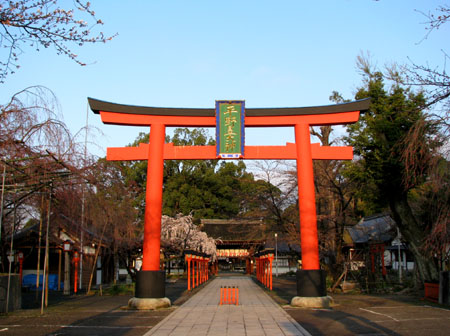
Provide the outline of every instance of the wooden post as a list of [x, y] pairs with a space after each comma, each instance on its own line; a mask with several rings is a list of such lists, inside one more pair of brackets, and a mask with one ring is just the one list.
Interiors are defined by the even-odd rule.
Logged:
[[385, 276], [387, 275], [387, 272], [385, 267], [384, 250], [384, 245], [382, 245], [384, 244], [380, 245], [380, 250], [382, 265], [382, 275]]
[[69, 272], [70, 265], [69, 256], [69, 252], [67, 251], [65, 252], [64, 265], [64, 287], [63, 294], [66, 295], [70, 295], [70, 277]]
[[269, 274], [268, 270], [269, 266], [268, 259], [266, 258], [264, 258], [264, 275], [265, 273], [264, 280], [264, 284], [267, 289], [268, 286], [268, 280]]
[[263, 256], [262, 261], [263, 266], [262, 268], [263, 272], [262, 277], [262, 282], [265, 287], [267, 287], [266, 284], [266, 278], [267, 274], [266, 270], [267, 266], [266, 264], [266, 260]]
[[371, 272], [374, 273], [375, 273], [375, 260], [374, 251], [372, 247], [371, 247], [370, 251], [371, 265]]
[[270, 278], [269, 282], [269, 286], [270, 290], [272, 290], [273, 276], [272, 271], [272, 267], [273, 257], [270, 257], [269, 260], [269, 266], [270, 264], [269, 270], [270, 268], [269, 275]]
[[192, 262], [192, 280], [191, 278], [192, 284], [192, 288], [195, 288], [196, 286], [195, 287], [196, 271], [196, 264], [195, 257], [193, 257]]
[[191, 266], [190, 268], [191, 261], [189, 257], [186, 257], [188, 271], [187, 278], [188, 286], [188, 290], [191, 290], [191, 283], [190, 279], [191, 275]]
[[204, 281], [204, 262], [203, 257], [200, 261], [200, 283], [201, 285]]
[[258, 281], [262, 282], [261, 281], [261, 259], [259, 257], [256, 259], [257, 265], [257, 277]]
[[200, 274], [199, 265], [199, 261], [197, 258], [196, 263], [196, 288], [199, 284], [199, 272]]
[[62, 257], [62, 253], [61, 249], [58, 249], [58, 274], [57, 283], [58, 281], [57, 287], [58, 291], [60, 291], [61, 275], [61, 271]]
[[48, 281], [49, 277], [49, 255], [50, 251], [48, 251], [47, 254], [48, 254], [47, 259], [48, 261], [46, 265], [45, 282], [45, 307], [48, 307], [48, 297], [49, 285]]
[[41, 312], [40, 310], [41, 316], [44, 312], [44, 303], [46, 308], [48, 304], [48, 278], [47, 273], [48, 275], [49, 253], [49, 233], [50, 217], [52, 189], [52, 185], [50, 185], [49, 197], [48, 204], [47, 214], [46, 237], [44, 261], [44, 266], [43, 285], [41, 299]]

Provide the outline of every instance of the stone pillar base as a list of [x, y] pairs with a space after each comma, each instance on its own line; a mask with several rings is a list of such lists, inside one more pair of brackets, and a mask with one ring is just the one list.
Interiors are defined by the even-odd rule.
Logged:
[[296, 277], [297, 283], [297, 297], [323, 297], [327, 295], [326, 286], [326, 271], [322, 270], [302, 270], [297, 271]]
[[153, 310], [170, 307], [171, 305], [170, 299], [166, 297], [162, 298], [140, 298], [132, 297], [128, 302], [128, 308], [130, 309], [145, 310]]
[[135, 291], [135, 297], [144, 299], [149, 298], [165, 298], [165, 271], [142, 271], [142, 270], [137, 273]]
[[8, 302], [8, 309], [6, 309], [7, 294], [8, 280], [8, 274], [0, 274], [0, 313], [13, 312], [13, 311], [21, 309], [21, 283], [19, 274], [11, 274], [10, 279], [10, 288]]
[[291, 301], [291, 306], [297, 307], [312, 308], [328, 308], [331, 306], [329, 305], [333, 303], [333, 298], [329, 296], [315, 297], [301, 297], [295, 296]]

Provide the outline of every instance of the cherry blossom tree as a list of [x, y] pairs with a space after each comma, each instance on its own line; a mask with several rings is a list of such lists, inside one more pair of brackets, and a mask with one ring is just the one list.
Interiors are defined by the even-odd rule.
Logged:
[[61, 0], [32, 0], [10, 1], [1, 0], [0, 5], [0, 46], [7, 51], [0, 59], [0, 83], [4, 82], [8, 74], [14, 73], [19, 67], [19, 57], [29, 46], [38, 51], [42, 48], [53, 47], [58, 55], [65, 55], [80, 65], [85, 65], [69, 46], [82, 46], [87, 43], [107, 42], [115, 36], [105, 36], [102, 32], [92, 33], [95, 27], [104, 24], [101, 20], [97, 18], [90, 2], [79, 0], [73, 0], [73, 6], [67, 6], [64, 1], [64, 9]]
[[[0, 104], [0, 165], [2, 172], [0, 233], [0, 253], [5, 261], [5, 252], [8, 247], [5, 238], [5, 234], [9, 235], [20, 230], [26, 225], [32, 225], [46, 217], [49, 202], [52, 197], [51, 218], [52, 224], [55, 223], [55, 205], [60, 204], [59, 197], [66, 188], [73, 187], [82, 182], [77, 168], [79, 155], [68, 128], [61, 120], [58, 113], [58, 104], [52, 92], [44, 87], [31, 87], [17, 93], [8, 101], [4, 104]], [[2, 262], [2, 267], [7, 264]]]
[[199, 251], [207, 254], [211, 256], [211, 260], [214, 261], [217, 259], [216, 250], [216, 241], [203, 232], [194, 224], [192, 215], [185, 216], [179, 214], [174, 217], [170, 217], [165, 215], [162, 216], [161, 243], [170, 249], [170, 250], [178, 252], [178, 256], [182, 256], [186, 249]]

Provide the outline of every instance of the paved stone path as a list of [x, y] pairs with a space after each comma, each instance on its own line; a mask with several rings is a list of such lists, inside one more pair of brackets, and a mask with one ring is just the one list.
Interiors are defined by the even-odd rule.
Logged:
[[[182, 336], [191, 335], [199, 336], [208, 335], [220, 336], [225, 335], [239, 336], [282, 335], [311, 335], [294, 320], [259, 287], [249, 277], [241, 276], [228, 276], [226, 277], [218, 277], [213, 280], [181, 306], [150, 330], [145, 336], [162, 336], [169, 335], [174, 336], [178, 335]], [[219, 305], [220, 299], [220, 286], [239, 286], [239, 305]]]

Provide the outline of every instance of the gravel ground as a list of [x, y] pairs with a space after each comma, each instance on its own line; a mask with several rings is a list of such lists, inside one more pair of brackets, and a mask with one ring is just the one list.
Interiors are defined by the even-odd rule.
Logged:
[[299, 323], [313, 335], [434, 335], [450, 335], [450, 311], [448, 307], [422, 300], [420, 293], [413, 295], [366, 295], [332, 294], [334, 303], [330, 309], [317, 309], [293, 308], [288, 305], [291, 298], [296, 295], [295, 278], [274, 278], [273, 286], [275, 290], [267, 293], [271, 296]]
[[[295, 278], [274, 277], [274, 291], [265, 291], [277, 302], [298, 322], [313, 335], [448, 335], [450, 327], [450, 308], [421, 300], [421, 295], [360, 295], [338, 294], [332, 295], [335, 302], [331, 309], [315, 309], [293, 308], [288, 305], [292, 297], [296, 295]], [[196, 292], [202, 289], [202, 285], [191, 292], [186, 292], [187, 284], [185, 280], [179, 280], [174, 283], [166, 283], [166, 295], [171, 299], [173, 307], [156, 311], [137, 311], [125, 309], [130, 295], [98, 295], [90, 296], [80, 295], [64, 296], [59, 293], [51, 293], [48, 306], [42, 316], [40, 312], [40, 302], [35, 293], [23, 293], [23, 309], [6, 315], [0, 315], [0, 336], [7, 335], [99, 335], [103, 336], [136, 335], [143, 335]]]
[[40, 295], [36, 300], [36, 292], [23, 293], [22, 302], [23, 309], [6, 315], [0, 315], [0, 336], [7, 335], [31, 335], [35, 336], [46, 335], [103, 335], [108, 336], [131, 335], [139, 336], [144, 334], [195, 293], [203, 287], [201, 286], [190, 292], [186, 292], [187, 284], [186, 280], [178, 280], [176, 283], [166, 283], [166, 296], [171, 300], [173, 307], [156, 311], [140, 311], [130, 310], [126, 308], [131, 295], [95, 295], [91, 296], [81, 295], [64, 296], [59, 292], [52, 292], [49, 296], [49, 304], [41, 316], [40, 311]]

